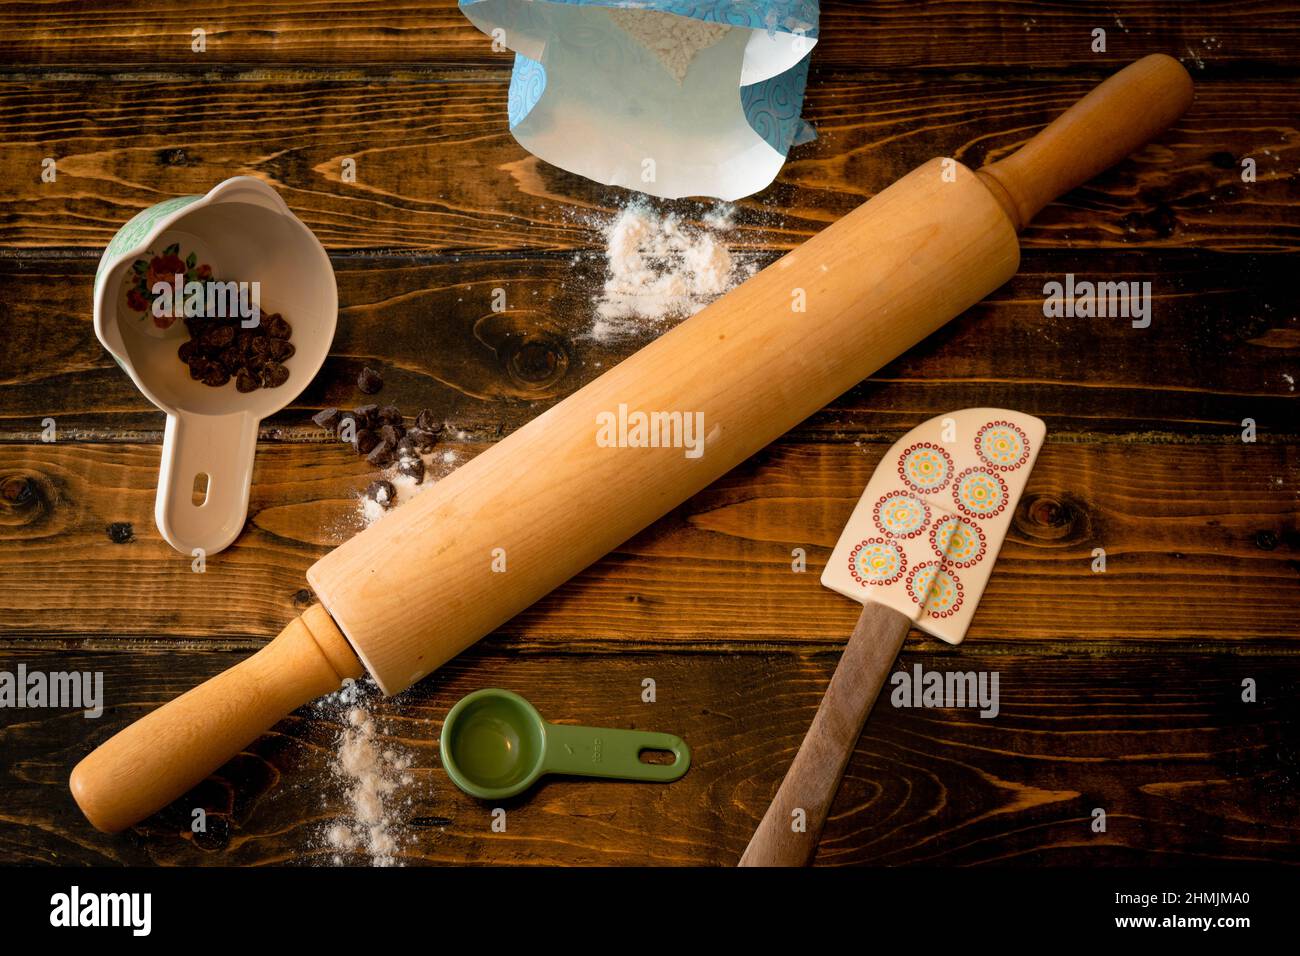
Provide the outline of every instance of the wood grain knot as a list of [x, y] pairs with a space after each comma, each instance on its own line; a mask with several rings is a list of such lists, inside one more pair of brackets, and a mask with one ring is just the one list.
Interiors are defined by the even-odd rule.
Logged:
[[1032, 541], [1047, 542], [1057, 545], [1084, 541], [1089, 537], [1089, 522], [1086, 510], [1081, 503], [1068, 496], [1048, 494], [1026, 494], [1022, 498], [1013, 518], [1013, 525], [1021, 535]]
[[39, 480], [28, 475], [7, 475], [0, 478], [0, 523], [11, 525], [31, 524], [47, 513], [49, 497], [44, 491]]
[[1122, 218], [1121, 223], [1125, 230], [1144, 238], [1154, 238], [1167, 239], [1174, 235], [1180, 224], [1176, 214], [1168, 204], [1162, 201], [1157, 201], [1150, 208], [1128, 214]]
[[530, 337], [509, 345], [505, 351], [505, 363], [507, 371], [513, 381], [521, 387], [533, 390], [546, 389], [558, 382], [567, 372], [569, 365], [568, 351], [558, 340], [548, 337]]
[[185, 166], [190, 164], [189, 158], [185, 149], [181, 148], [160, 149], [157, 153], [157, 161], [160, 166]]

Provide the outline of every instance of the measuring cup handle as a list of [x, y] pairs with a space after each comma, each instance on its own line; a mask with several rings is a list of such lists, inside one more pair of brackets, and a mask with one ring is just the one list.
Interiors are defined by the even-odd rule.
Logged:
[[[171, 546], [189, 556], [198, 548], [207, 556], [226, 548], [242, 530], [246, 518], [259, 420], [246, 412], [208, 417], [184, 412], [168, 415], [164, 436], [155, 517], [158, 530]], [[197, 477], [206, 475], [206, 493], [196, 505], [195, 490]]]
[[[679, 737], [661, 733], [547, 724], [545, 771], [552, 773], [653, 782], [669, 782], [677, 780], [686, 773], [690, 764], [690, 749]], [[640, 761], [640, 754], [645, 750], [667, 751], [673, 753], [675, 760], [669, 764], [653, 764]]]

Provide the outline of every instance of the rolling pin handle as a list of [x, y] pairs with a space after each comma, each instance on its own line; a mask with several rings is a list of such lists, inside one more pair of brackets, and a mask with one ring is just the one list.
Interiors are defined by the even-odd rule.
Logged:
[[1189, 107], [1193, 97], [1192, 80], [1184, 67], [1174, 57], [1155, 53], [1133, 63], [1104, 81], [1010, 156], [980, 169], [977, 174], [998, 200], [1019, 231], [1048, 203], [1091, 179], [1150, 142], [1175, 123]]
[[364, 668], [325, 609], [315, 604], [256, 654], [127, 726], [82, 760], [72, 771], [69, 787], [86, 818], [101, 831], [112, 833], [125, 829], [178, 799], [294, 709], [339, 687], [346, 678], [360, 677]]

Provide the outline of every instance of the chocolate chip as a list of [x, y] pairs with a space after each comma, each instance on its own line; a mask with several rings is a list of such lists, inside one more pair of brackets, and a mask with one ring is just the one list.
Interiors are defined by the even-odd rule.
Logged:
[[399, 408], [393, 405], [387, 405], [378, 409], [378, 417], [383, 423], [397, 426], [401, 426], [404, 422], [404, 418]]
[[202, 380], [204, 384], [213, 387], [218, 387], [223, 386], [229, 382], [231, 377], [231, 373], [219, 364], [214, 363], [209, 366], [207, 371]]
[[405, 430], [400, 424], [395, 426], [390, 424], [385, 424], [379, 430], [379, 434], [382, 440], [389, 442], [394, 448], [399, 443], [404, 436]]
[[188, 363], [194, 355], [196, 351], [196, 345], [192, 340], [188, 340], [179, 346], [178, 351], [178, 356], [182, 362]]
[[231, 344], [235, 337], [235, 330], [233, 326], [226, 324], [221, 324], [206, 329], [199, 338], [199, 345], [206, 350], [220, 350]]
[[237, 373], [244, 365], [244, 357], [237, 346], [231, 345], [219, 353], [217, 360], [226, 371], [232, 374]]
[[396, 501], [396, 490], [391, 482], [384, 480], [377, 480], [369, 485], [366, 490], [367, 497], [381, 505], [386, 510], [392, 508]]
[[355, 407], [353, 412], [359, 421], [364, 423], [365, 427], [372, 428], [378, 425], [376, 414], [378, 406], [374, 404], [366, 404]]
[[435, 446], [435, 435], [419, 427], [414, 428], [407, 429], [403, 441], [409, 443], [413, 450], [422, 453], [429, 453]]
[[317, 425], [323, 428], [329, 429], [333, 429], [338, 422], [340, 417], [339, 410], [335, 407], [329, 407], [322, 410], [312, 417], [312, 421]]
[[236, 377], [236, 387], [239, 392], [243, 393], [247, 393], [257, 390], [261, 385], [260, 379], [254, 374], [245, 369], [239, 371]]
[[380, 443], [378, 438], [370, 429], [361, 428], [356, 433], [354, 442], [354, 446], [358, 454], [363, 455], [367, 455]]
[[284, 384], [289, 379], [289, 371], [285, 366], [269, 360], [260, 371], [261, 382], [264, 387], [274, 388]]
[[413, 478], [417, 484], [423, 481], [425, 473], [425, 467], [422, 460], [418, 457], [404, 457], [399, 460], [397, 469], [400, 474]]
[[106, 532], [110, 540], [116, 544], [125, 544], [134, 541], [134, 534], [132, 524], [127, 522], [114, 522], [106, 525]]
[[365, 367], [358, 376], [357, 383], [358, 389], [363, 393], [369, 395], [375, 394], [381, 390], [383, 386], [383, 379], [380, 373], [369, 367]]
[[281, 339], [272, 339], [270, 344], [269, 357], [278, 362], [283, 362], [292, 357], [296, 351], [295, 347], [288, 341]]
[[255, 335], [250, 342], [248, 355], [253, 356], [265, 356], [269, 354], [270, 350], [270, 339], [265, 335]]
[[431, 434], [436, 438], [443, 431], [445, 427], [444, 423], [436, 420], [433, 411], [427, 408], [420, 411], [417, 415], [415, 421], [416, 427]]
[[394, 455], [394, 445], [385, 440], [378, 443], [366, 456], [368, 461], [373, 465], [380, 467], [386, 467], [393, 461]]
[[[358, 423], [355, 417], [352, 413], [341, 413], [336, 423], [336, 437], [342, 441], [350, 441], [355, 439], [356, 431], [364, 427], [363, 423]], [[351, 438], [346, 434], [351, 430]]]
[[291, 336], [292, 330], [290, 325], [279, 313], [275, 313], [267, 318], [265, 316], [262, 323], [265, 328], [269, 336], [274, 339], [287, 339]]

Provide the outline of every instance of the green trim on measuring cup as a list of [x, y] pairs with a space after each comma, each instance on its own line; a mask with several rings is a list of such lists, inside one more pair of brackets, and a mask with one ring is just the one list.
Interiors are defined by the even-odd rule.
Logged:
[[[512, 797], [531, 787], [543, 774], [549, 773], [652, 782], [672, 782], [688, 772], [691, 751], [679, 737], [660, 733], [551, 724], [523, 697], [505, 690], [490, 688], [473, 692], [456, 703], [446, 716], [439, 743], [441, 761], [453, 783], [467, 794], [486, 800]], [[647, 764], [639, 759], [644, 750], [663, 750], [675, 754], [672, 764]]]

